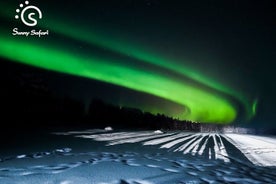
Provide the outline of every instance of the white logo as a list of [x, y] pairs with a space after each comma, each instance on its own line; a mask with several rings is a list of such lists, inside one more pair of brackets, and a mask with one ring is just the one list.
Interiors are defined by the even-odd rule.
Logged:
[[[38, 14], [38, 18], [41, 19], [42, 19], [42, 13], [38, 7], [31, 5], [29, 5], [29, 1], [25, 1], [25, 6], [26, 5], [28, 5], [24, 8], [23, 9], [24, 5], [24, 4], [20, 4], [19, 7], [22, 8], [23, 8], [22, 11], [18, 8], [17, 10], [16, 8], [16, 12], [19, 13], [15, 15], [15, 19], [19, 19], [20, 18], [23, 23], [28, 26], [36, 26], [37, 24], [37, 20], [33, 17], [37, 12]], [[25, 14], [27, 10], [28, 10], [31, 9], [34, 11], [36, 11], [36, 13], [27, 11], [29, 12], [27, 16], [27, 20], [24, 18], [26, 18]], [[20, 16], [18, 15], [20, 12]]]
[[[37, 19], [42, 19], [42, 14], [41, 10], [37, 7], [32, 5], [29, 5], [29, 1], [25, 0], [24, 4], [19, 4], [19, 8], [16, 9], [16, 12], [15, 19], [20, 19], [26, 26], [30, 26], [32, 27], [37, 25], [38, 21]], [[20, 29], [15, 27], [12, 31], [12, 35], [17, 36], [24, 36], [28, 37], [29, 36], [35, 36], [40, 37], [44, 36], [49, 35], [49, 30], [37, 30], [35, 29], [29, 30], [25, 28], [25, 30], [18, 30]]]

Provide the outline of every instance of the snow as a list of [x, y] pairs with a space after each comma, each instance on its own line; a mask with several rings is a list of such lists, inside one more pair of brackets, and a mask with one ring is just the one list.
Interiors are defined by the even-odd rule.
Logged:
[[113, 131], [113, 128], [109, 126], [107, 127], [105, 127], [104, 130], [107, 131]]
[[[105, 132], [89, 130], [90, 131], [78, 131], [64, 132], [54, 136], [57, 139], [48, 139], [42, 138], [43, 141], [49, 140], [54, 142], [43, 142], [43, 144], [36, 139], [38, 146], [29, 148], [45, 150], [42, 152], [19, 152], [10, 156], [0, 157], [0, 183], [12, 184], [71, 184], [75, 183], [88, 184], [102, 184], [106, 183], [113, 184], [146, 184], [169, 183], [223, 183], [227, 182], [242, 183], [272, 183], [276, 181], [275, 166], [275, 155], [276, 139], [271, 137], [256, 136], [250, 135], [206, 133], [176, 132], [168, 132], [160, 134], [155, 134], [151, 131], [131, 132], [127, 131], [121, 132]], [[246, 157], [239, 157], [242, 153]], [[269, 167], [266, 166], [274, 166], [274, 169]], [[66, 139], [61, 137], [66, 135]], [[63, 145], [63, 147], [58, 147], [58, 145]], [[28, 150], [28, 146], [23, 149]]]
[[157, 130], [153, 132], [156, 134], [160, 134], [164, 133], [160, 130]]
[[227, 140], [233, 144], [237, 148], [254, 164], [261, 166], [276, 166], [276, 139], [275, 139], [268, 137], [251, 135], [239, 134], [226, 134]]

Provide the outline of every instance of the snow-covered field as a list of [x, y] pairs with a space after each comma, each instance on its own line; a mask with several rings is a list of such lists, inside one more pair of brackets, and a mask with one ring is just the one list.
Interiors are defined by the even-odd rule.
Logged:
[[85, 131], [57, 132], [49, 140], [36, 147], [31, 147], [29, 152], [22, 153], [20, 149], [13, 154], [0, 157], [0, 183], [11, 184], [17, 183], [22, 184], [94, 184], [107, 183], [122, 184], [133, 183], [137, 184], [160, 183], [240, 183], [272, 183], [276, 181], [276, 173], [274, 172], [276, 168], [276, 139], [272, 137], [264, 137], [251, 135], [206, 133], [174, 132], [149, 131], [133, 132], [126, 131], [116, 132], [109, 130], [86, 130]]

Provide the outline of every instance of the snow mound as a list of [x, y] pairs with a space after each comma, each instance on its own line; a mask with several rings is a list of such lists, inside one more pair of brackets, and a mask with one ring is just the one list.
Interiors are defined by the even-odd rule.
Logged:
[[156, 134], [160, 134], [164, 133], [160, 130], [157, 130], [153, 132]]
[[107, 127], [105, 127], [104, 130], [107, 131], [113, 131], [113, 128], [109, 126]]

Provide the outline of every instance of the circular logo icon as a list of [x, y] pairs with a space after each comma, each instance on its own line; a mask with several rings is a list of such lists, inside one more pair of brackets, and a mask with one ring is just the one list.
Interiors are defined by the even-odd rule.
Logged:
[[[25, 25], [30, 26], [36, 26], [37, 24], [37, 19], [33, 16], [37, 14], [39, 19], [42, 19], [42, 14], [41, 10], [37, 7], [32, 5], [29, 5], [29, 1], [25, 1], [25, 5], [26, 5], [24, 8], [24, 4], [20, 4], [19, 7], [21, 8], [16, 9], [16, 13], [19, 13], [15, 15], [15, 19], [21, 19], [21, 20]], [[27, 14], [27, 15], [24, 14], [28, 13]]]

